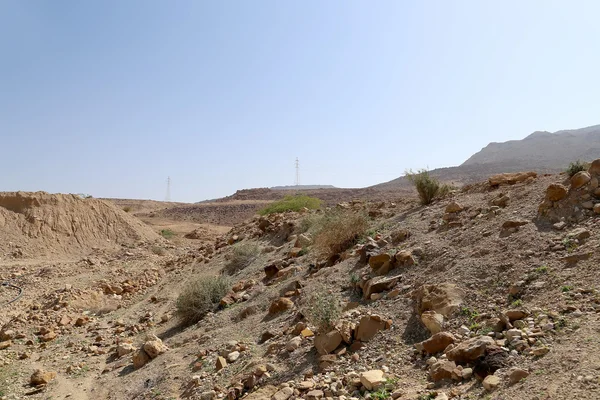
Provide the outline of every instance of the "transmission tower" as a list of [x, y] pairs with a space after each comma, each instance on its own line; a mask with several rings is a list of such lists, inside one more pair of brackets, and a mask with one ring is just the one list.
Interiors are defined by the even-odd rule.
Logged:
[[295, 180], [295, 184], [297, 187], [300, 183], [299, 176], [299, 160], [297, 157], [295, 161], [296, 176]]
[[169, 202], [170, 200], [171, 202], [171, 179], [169, 176], [167, 179], [167, 188], [166, 192], [165, 201]]

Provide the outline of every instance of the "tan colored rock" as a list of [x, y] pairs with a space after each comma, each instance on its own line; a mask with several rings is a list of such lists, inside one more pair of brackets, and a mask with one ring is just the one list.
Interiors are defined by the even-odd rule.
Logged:
[[133, 354], [132, 361], [133, 359], [133, 365], [135, 369], [138, 369], [142, 367], [148, 363], [151, 359], [149, 355], [142, 349], [137, 349]]
[[309, 246], [312, 245], [313, 241], [311, 237], [307, 234], [300, 234], [297, 239], [294, 245], [294, 247], [299, 248], [304, 248]]
[[495, 345], [494, 339], [488, 336], [482, 336], [478, 337], [472, 338], [460, 343], [446, 353], [448, 360], [457, 362], [463, 364], [473, 362], [484, 354], [487, 347], [490, 346]]
[[134, 352], [135, 351], [135, 347], [130, 343], [120, 343], [117, 347], [117, 355], [120, 357]]
[[38, 369], [31, 375], [30, 380], [30, 385], [35, 386], [41, 385], [45, 385], [49, 383], [54, 379], [56, 378], [56, 372], [52, 371], [45, 371], [41, 369]]
[[379, 331], [383, 330], [388, 329], [386, 322], [378, 316], [365, 316], [361, 318], [361, 319], [356, 329], [355, 335], [355, 339], [359, 341], [364, 342], [368, 341], [374, 337]]
[[492, 391], [496, 389], [500, 383], [500, 378], [494, 375], [487, 375], [483, 381], [483, 387], [488, 391]]
[[425, 311], [421, 316], [421, 321], [430, 332], [431, 334], [435, 334], [441, 332], [443, 328], [444, 318], [442, 314], [437, 313], [434, 311]]
[[571, 177], [570, 184], [571, 182], [571, 189], [577, 189], [584, 186], [585, 185], [590, 182], [591, 178], [591, 176], [588, 172], [584, 171], [580, 171]]
[[431, 379], [435, 382], [446, 379], [452, 379], [453, 372], [456, 368], [456, 364], [454, 362], [445, 360], [440, 360], [433, 364], [430, 368], [430, 375]]
[[376, 390], [381, 386], [382, 386], [385, 380], [383, 376], [384, 376], [384, 372], [381, 370], [372, 370], [368, 371], [360, 373], [360, 380], [363, 386], [369, 391]]
[[429, 354], [435, 354], [444, 351], [449, 345], [454, 343], [454, 339], [453, 335], [447, 332], [438, 332], [428, 339], [420, 343], [420, 347]]
[[546, 199], [555, 202], [555, 201], [559, 201], [563, 199], [567, 196], [568, 192], [566, 187], [560, 184], [550, 184], [546, 190]]
[[12, 345], [12, 341], [10, 340], [0, 341], [0, 350], [3, 350], [8, 348]]
[[588, 170], [588, 173], [593, 176], [596, 175], [600, 175], [600, 159], [595, 159], [597, 160], [592, 161]]
[[518, 172], [516, 173], [506, 173], [494, 175], [489, 178], [489, 184], [492, 186], [507, 185], [511, 185], [516, 183], [523, 182], [529, 179], [533, 179], [537, 178], [537, 172]]
[[334, 351], [342, 342], [342, 336], [339, 331], [333, 330], [327, 333], [323, 334], [316, 335], [314, 341], [314, 345], [320, 355], [328, 354]]
[[411, 297], [415, 300], [419, 315], [426, 311], [434, 311], [446, 317], [450, 317], [453, 313], [457, 311], [464, 298], [464, 291], [456, 286], [455, 284], [447, 283], [435, 285], [424, 285], [411, 293]]
[[384, 275], [388, 273], [392, 268], [392, 259], [390, 255], [386, 253], [382, 253], [380, 254], [371, 256], [369, 259], [369, 264], [373, 271], [380, 275]]
[[165, 353], [169, 348], [163, 343], [161, 339], [155, 337], [150, 340], [146, 341], [143, 346], [143, 349], [152, 359], [157, 357], [159, 355]]
[[595, 214], [600, 214], [600, 203], [598, 203], [594, 205], [593, 210]]
[[14, 339], [16, 336], [16, 334], [14, 330], [8, 329], [9, 330], [0, 331], [0, 341], [6, 341]]
[[292, 352], [299, 348], [302, 342], [302, 338], [300, 336], [296, 336], [288, 341], [286, 345], [286, 349], [288, 352]]
[[313, 391], [309, 391], [306, 395], [307, 400], [316, 400], [320, 399], [324, 397], [324, 392], [321, 390], [311, 390]]
[[310, 329], [308, 328], [304, 328], [300, 333], [300, 334], [303, 338], [312, 337], [314, 336], [314, 332]]
[[40, 340], [43, 342], [48, 342], [54, 340], [58, 335], [53, 331], [51, 331], [47, 333], [40, 337]]
[[395, 254], [395, 258], [398, 264], [398, 265], [405, 266], [411, 266], [416, 264], [416, 262], [413, 256], [411, 251], [407, 250], [400, 250]]
[[227, 362], [225, 358], [220, 356], [217, 358], [215, 367], [217, 371], [218, 371], [226, 367], [227, 366]]
[[463, 207], [458, 203], [454, 201], [453, 201], [446, 206], [446, 210], [445, 208], [446, 213], [457, 213], [463, 210]]
[[280, 297], [272, 302], [269, 308], [269, 314], [275, 314], [280, 313], [293, 308], [294, 304], [290, 299], [284, 297]]
[[528, 313], [522, 310], [509, 310], [504, 313], [510, 322], [523, 319], [527, 317]]
[[528, 377], [529, 376], [529, 372], [520, 368], [515, 367], [510, 369], [508, 373], [509, 377], [509, 385], [513, 385]]
[[276, 392], [271, 398], [271, 400], [286, 400], [290, 398], [293, 394], [293, 389], [289, 387], [283, 387], [283, 388]]
[[505, 229], [517, 228], [521, 226], [525, 225], [529, 223], [529, 221], [525, 220], [507, 220], [502, 224], [502, 228]]
[[365, 283], [363, 290], [363, 298], [367, 299], [371, 298], [371, 295], [375, 293], [380, 293], [389, 290], [395, 286], [399, 280], [399, 277], [387, 278], [389, 277], [374, 277]]

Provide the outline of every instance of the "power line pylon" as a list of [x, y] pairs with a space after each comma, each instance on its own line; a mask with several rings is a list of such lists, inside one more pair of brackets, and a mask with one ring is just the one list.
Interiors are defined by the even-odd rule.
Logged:
[[299, 160], [296, 156], [295, 165], [296, 173], [295, 184], [297, 187], [300, 183], [299, 176]]
[[167, 202], [171, 201], [171, 179], [169, 176], [167, 179], [167, 188], [166, 192], [165, 201], [167, 201]]

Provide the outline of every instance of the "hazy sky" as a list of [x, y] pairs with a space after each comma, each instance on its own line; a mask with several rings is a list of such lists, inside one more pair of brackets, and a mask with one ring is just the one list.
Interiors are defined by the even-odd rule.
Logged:
[[294, 158], [300, 158], [302, 184], [331, 184], [341, 187], [362, 187], [397, 178], [408, 168], [456, 166], [489, 143], [523, 138], [534, 131], [578, 128], [600, 123], [600, 1], [587, 1], [347, 1], [165, 1], [40, 1], [4, 0], [0, 2], [0, 117], [1, 161], [0, 190], [43, 190], [53, 192], [89, 193], [96, 197], [165, 199], [167, 175], [172, 178], [172, 200], [195, 201], [232, 194], [236, 189], [294, 184]]

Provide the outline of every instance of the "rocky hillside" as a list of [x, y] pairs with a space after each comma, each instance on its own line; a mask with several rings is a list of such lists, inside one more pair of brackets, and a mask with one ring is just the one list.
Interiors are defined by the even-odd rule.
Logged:
[[[331, 210], [253, 216], [209, 245], [166, 244], [160, 252], [146, 245], [98, 254], [91, 263], [12, 263], [1, 265], [0, 278], [23, 290], [23, 296], [10, 304], [4, 302], [0, 319], [0, 395], [4, 399], [186, 399], [311, 400], [554, 399], [600, 399], [600, 317], [600, 277], [598, 273], [600, 238], [600, 163], [600, 159], [573, 177], [527, 173], [501, 175], [469, 186], [425, 207], [413, 199], [342, 202]], [[212, 305], [190, 319], [189, 312], [180, 312], [191, 298]], [[203, 288], [196, 297], [186, 296], [194, 286]]]
[[[564, 130], [553, 133], [547, 132], [535, 132], [524, 139], [490, 144], [464, 162], [460, 166], [436, 169], [431, 171], [431, 175], [443, 181], [457, 185], [468, 184], [483, 180], [488, 176], [504, 172], [533, 171], [540, 173], [557, 173], [563, 171], [572, 162], [577, 160], [590, 161], [600, 156], [600, 125], [574, 130]], [[391, 181], [373, 186], [373, 188], [381, 190], [391, 190], [410, 187], [410, 182], [402, 176]]]

